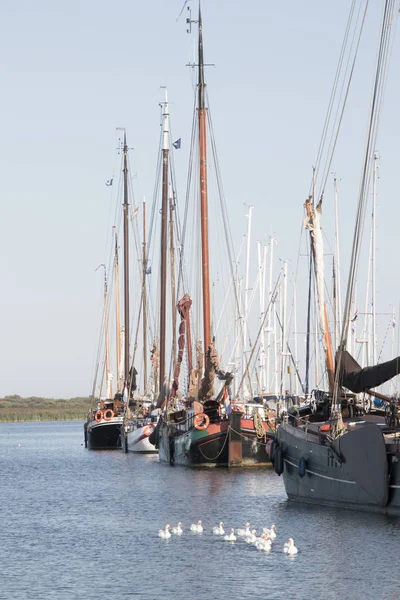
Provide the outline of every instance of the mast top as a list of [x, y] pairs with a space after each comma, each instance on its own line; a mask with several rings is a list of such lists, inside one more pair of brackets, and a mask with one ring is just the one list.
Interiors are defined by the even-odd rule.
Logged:
[[163, 119], [163, 143], [162, 150], [169, 150], [169, 123], [168, 100], [168, 91], [166, 86], [160, 86], [165, 89], [165, 98], [161, 105], [163, 109], [162, 115]]
[[202, 20], [200, 2], [199, 5], [198, 30], [198, 70], [198, 109], [205, 109], [205, 96], [204, 92], [205, 88], [204, 75], [204, 64], [203, 49], [202, 26]]

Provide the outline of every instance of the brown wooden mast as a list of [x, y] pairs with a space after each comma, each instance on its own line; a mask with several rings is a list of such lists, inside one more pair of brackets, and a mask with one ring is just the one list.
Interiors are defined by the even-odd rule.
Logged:
[[176, 311], [175, 274], [175, 261], [174, 238], [174, 211], [175, 205], [174, 194], [170, 185], [170, 200], [169, 204], [170, 218], [170, 258], [171, 282], [171, 295], [172, 317], [172, 342], [173, 364], [174, 372], [176, 365], [176, 352], [177, 348], [176, 333]]
[[[320, 317], [320, 328], [323, 335], [323, 343], [325, 354], [325, 362], [328, 378], [330, 392], [333, 392], [334, 380], [334, 368], [332, 347], [328, 321], [326, 303], [321, 306], [321, 300], [320, 293], [317, 291], [318, 301], [320, 305], [319, 310], [320, 315], [322, 314], [322, 318]], [[313, 257], [315, 277], [318, 281], [318, 277], [319, 260], [317, 260], [316, 243], [316, 235], [320, 229], [319, 216], [317, 215], [318, 207], [315, 207], [311, 196], [306, 200], [305, 207], [307, 215], [307, 226], [310, 232], [311, 245]], [[318, 282], [317, 283], [317, 290], [318, 290]]]
[[159, 387], [162, 401], [164, 400], [165, 358], [166, 326], [166, 295], [167, 273], [167, 244], [168, 222], [168, 173], [169, 151], [169, 125], [168, 102], [167, 89], [165, 89], [165, 97], [163, 115], [163, 136], [162, 159], [162, 197], [161, 220], [161, 286], [160, 309], [160, 348], [159, 371]]
[[202, 25], [201, 10], [199, 6], [199, 16], [198, 25], [199, 29], [198, 50], [198, 110], [199, 132], [200, 177], [200, 201], [201, 223], [202, 257], [202, 275], [203, 309], [204, 347], [205, 357], [211, 341], [210, 297], [209, 264], [209, 247], [208, 206], [207, 179], [207, 159], [206, 136], [206, 130], [207, 110], [205, 106], [204, 60], [203, 55]]
[[112, 395], [112, 384], [110, 378], [110, 363], [109, 340], [109, 317], [108, 294], [108, 288], [106, 268], [104, 264], [104, 300], [105, 322], [105, 327], [104, 325], [105, 333], [105, 368], [106, 390], [106, 397], [111, 399]]
[[115, 276], [116, 304], [116, 353], [117, 375], [117, 393], [119, 393], [121, 389], [120, 373], [121, 351], [121, 335], [120, 312], [120, 299], [119, 276], [119, 268], [118, 245], [118, 239], [117, 232], [115, 232], [115, 254], [114, 258]]
[[125, 330], [124, 335], [125, 339], [124, 346], [124, 376], [125, 386], [129, 389], [130, 385], [129, 378], [129, 372], [130, 368], [129, 363], [129, 339], [130, 335], [129, 302], [129, 230], [128, 226], [129, 222], [128, 182], [128, 171], [127, 158], [128, 148], [126, 140], [126, 132], [124, 132], [124, 143], [123, 147], [124, 161], [123, 171], [124, 177], [124, 200], [123, 204], [124, 212], [123, 216], [124, 218], [124, 326]]

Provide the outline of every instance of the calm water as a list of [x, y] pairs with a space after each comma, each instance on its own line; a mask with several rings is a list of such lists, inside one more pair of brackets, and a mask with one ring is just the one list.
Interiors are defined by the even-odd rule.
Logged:
[[[0, 526], [0, 599], [13, 600], [27, 599], [88, 600], [135, 598], [146, 600], [229, 599], [285, 600], [309, 598], [329, 600], [339, 598], [399, 600], [400, 596], [399, 558], [400, 520], [366, 514], [304, 507], [287, 502], [282, 481], [270, 470], [198, 471], [158, 464], [158, 457], [125, 455], [118, 451], [94, 452], [83, 449], [82, 422], [0, 424]], [[276, 524], [278, 536], [269, 555], [243, 542], [233, 545], [211, 535], [210, 531], [221, 519], [227, 527], [243, 527], [247, 519], [256, 529]], [[180, 519], [186, 529], [182, 537], [164, 541], [157, 537], [158, 529], [168, 523], [175, 525]], [[282, 545], [290, 537], [294, 538], [300, 554], [292, 558], [283, 555]], [[199, 519], [205, 524], [205, 533], [198, 535], [187, 532], [189, 524]]]

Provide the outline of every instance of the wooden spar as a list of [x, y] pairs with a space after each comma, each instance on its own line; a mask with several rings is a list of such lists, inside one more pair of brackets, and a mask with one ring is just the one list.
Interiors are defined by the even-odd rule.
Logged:
[[142, 269], [142, 294], [143, 316], [143, 344], [144, 386], [143, 388], [146, 395], [147, 389], [147, 304], [146, 281], [147, 260], [146, 253], [146, 203], [144, 198], [143, 201], [143, 240]]
[[320, 327], [323, 337], [323, 344], [325, 355], [325, 364], [328, 375], [329, 387], [331, 393], [333, 393], [334, 381], [334, 372], [332, 348], [328, 322], [326, 304], [323, 299], [323, 289], [321, 289], [323, 274], [323, 268], [322, 240], [320, 233], [320, 223], [318, 210], [318, 206], [315, 208], [310, 196], [305, 204], [307, 214], [306, 227], [310, 232], [316, 284], [319, 309], [319, 315]]
[[124, 211], [123, 215], [124, 219], [124, 330], [125, 341], [124, 344], [124, 376], [125, 386], [129, 389], [130, 385], [129, 378], [129, 372], [130, 368], [129, 363], [129, 344], [130, 330], [129, 307], [129, 229], [128, 227], [129, 221], [128, 182], [128, 171], [127, 158], [128, 148], [126, 140], [126, 132], [124, 132], [124, 144], [123, 148], [124, 158], [124, 165], [123, 169], [124, 179], [124, 200], [123, 205]]
[[337, 294], [336, 276], [335, 261], [335, 257], [333, 254], [332, 267], [332, 286], [333, 292], [332, 294], [333, 300], [334, 330], [334, 347], [337, 348], [338, 344], [337, 325], [338, 327], [337, 318], [337, 299], [336, 292]]
[[305, 377], [305, 395], [308, 396], [309, 392], [310, 351], [311, 331], [311, 303], [312, 281], [312, 270], [313, 258], [312, 245], [312, 241], [310, 238], [310, 249], [309, 272], [308, 289], [307, 312], [307, 319], [306, 342], [306, 354]]
[[171, 278], [171, 290], [172, 312], [172, 341], [173, 363], [174, 372], [175, 371], [177, 354], [176, 325], [176, 300], [175, 285], [174, 246], [174, 222], [173, 218], [174, 204], [174, 196], [171, 189], [169, 206], [170, 214], [170, 256]]
[[385, 401], [389, 403], [393, 401], [393, 398], [391, 398], [387, 396], [377, 392], [374, 390], [367, 388], [365, 391], [367, 394], [377, 398]]
[[109, 374], [110, 374], [109, 346], [109, 328], [108, 323], [109, 319], [108, 310], [108, 288], [106, 271], [106, 267], [104, 265], [104, 300], [105, 322], [105, 362], [106, 394], [107, 398], [112, 398], [112, 385]]
[[116, 345], [117, 385], [117, 393], [121, 392], [120, 371], [121, 349], [121, 334], [120, 311], [120, 300], [119, 277], [119, 270], [118, 247], [118, 242], [117, 233], [115, 233], [115, 252], [114, 263], [115, 273], [114, 271], [115, 279], [116, 301]]
[[324, 319], [325, 329], [324, 333], [326, 345], [326, 364], [328, 376], [329, 388], [331, 393], [333, 393], [334, 385], [334, 368], [332, 347], [328, 321], [327, 311], [327, 307], [325, 302], [324, 309]]
[[204, 347], [204, 354], [207, 358], [207, 352], [211, 342], [210, 294], [209, 270], [208, 207], [207, 178], [207, 160], [206, 137], [206, 128], [207, 110], [205, 106], [204, 60], [203, 55], [202, 24], [201, 11], [199, 6], [199, 18], [198, 25], [199, 29], [198, 52], [198, 58], [199, 62], [198, 67], [198, 106], [199, 140], [200, 176], [200, 210], [201, 214], [202, 268], [203, 313]]
[[161, 220], [161, 287], [160, 310], [160, 348], [159, 371], [159, 390], [162, 397], [165, 392], [164, 380], [165, 378], [165, 354], [166, 332], [166, 295], [167, 273], [167, 242], [168, 220], [168, 170], [169, 148], [169, 125], [168, 102], [167, 89], [165, 89], [165, 97], [163, 115], [163, 136], [162, 159], [162, 197]]

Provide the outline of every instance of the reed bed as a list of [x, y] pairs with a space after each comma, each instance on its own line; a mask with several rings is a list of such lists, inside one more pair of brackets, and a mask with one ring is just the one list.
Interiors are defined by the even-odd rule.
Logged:
[[75, 420], [81, 420], [85, 419], [90, 408], [90, 398], [86, 397], [79, 397], [68, 399], [53, 399], [37, 397], [22, 398], [22, 397], [15, 395], [0, 398], [0, 422], [48, 421]]

